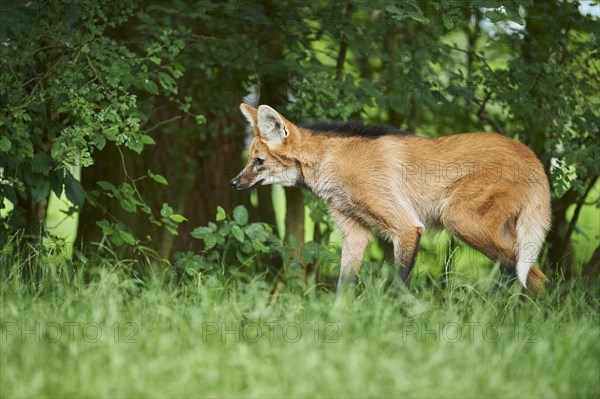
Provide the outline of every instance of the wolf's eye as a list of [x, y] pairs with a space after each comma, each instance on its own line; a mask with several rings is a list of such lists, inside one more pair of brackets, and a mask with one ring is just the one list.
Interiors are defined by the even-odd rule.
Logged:
[[264, 161], [264, 159], [260, 158], [255, 158], [253, 162], [254, 164], [255, 165], [259, 165], [257, 166], [263, 165]]

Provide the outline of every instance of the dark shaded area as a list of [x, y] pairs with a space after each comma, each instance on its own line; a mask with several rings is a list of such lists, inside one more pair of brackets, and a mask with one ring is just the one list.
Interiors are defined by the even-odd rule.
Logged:
[[307, 129], [315, 133], [323, 133], [340, 134], [344, 136], [354, 136], [370, 138], [376, 138], [388, 135], [410, 135], [412, 133], [394, 128], [390, 126], [382, 125], [366, 125], [356, 121], [351, 121], [349, 122], [314, 122], [304, 123], [299, 126], [302, 128]]

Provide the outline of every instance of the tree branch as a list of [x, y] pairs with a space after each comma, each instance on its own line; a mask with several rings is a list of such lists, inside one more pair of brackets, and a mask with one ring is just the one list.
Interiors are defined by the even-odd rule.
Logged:
[[340, 31], [340, 45], [336, 65], [336, 80], [341, 81], [348, 47], [347, 37], [344, 33], [344, 29], [346, 25], [350, 23], [351, 18], [353, 11], [353, 3], [348, 3], [346, 8], [346, 12], [344, 18]]
[[505, 135], [505, 132], [503, 128], [492, 118], [484, 112], [482, 111], [478, 116], [481, 122], [488, 123], [494, 128], [496, 132]]
[[137, 179], [134, 179], [129, 175], [125, 160], [125, 157], [123, 152], [119, 146], [116, 146], [117, 149], [120, 155], [122, 165], [125, 176], [131, 183], [136, 194], [143, 205], [147, 205], [146, 204], [135, 183]]
[[162, 121], [147, 129], [141, 131], [145, 134], [163, 125], [179, 119], [183, 116], [180, 115], [178, 115], [173, 117]]

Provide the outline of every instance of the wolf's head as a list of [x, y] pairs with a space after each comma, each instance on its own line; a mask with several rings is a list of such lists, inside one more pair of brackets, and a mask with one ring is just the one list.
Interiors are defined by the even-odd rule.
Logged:
[[239, 190], [243, 190], [266, 184], [281, 184], [285, 186], [293, 186], [301, 182], [301, 173], [299, 161], [294, 157], [295, 145], [299, 135], [297, 127], [288, 121], [280, 114], [269, 106], [261, 105], [258, 109], [246, 104], [240, 104], [240, 110], [253, 128], [254, 136], [249, 148], [248, 163], [244, 169], [230, 182], [231, 186]]

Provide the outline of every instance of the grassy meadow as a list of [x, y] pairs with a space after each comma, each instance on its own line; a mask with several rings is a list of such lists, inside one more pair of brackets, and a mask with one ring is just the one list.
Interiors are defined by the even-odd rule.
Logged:
[[135, 277], [136, 262], [83, 259], [67, 262], [49, 254], [18, 255], [4, 248], [0, 257], [2, 269], [0, 312], [1, 320], [0, 397], [404, 397], [598, 397], [600, 393], [600, 287], [585, 287], [574, 279], [569, 285], [555, 284], [538, 298], [521, 292], [517, 286], [497, 286], [495, 271], [478, 281], [455, 272], [437, 283], [419, 278], [410, 290], [390, 284], [392, 273], [385, 265], [381, 270], [367, 266], [357, 291], [338, 295], [308, 286], [284, 285], [276, 296], [260, 276], [230, 281], [200, 274], [186, 284], [170, 285], [164, 273], [146, 273], [143, 279]]

